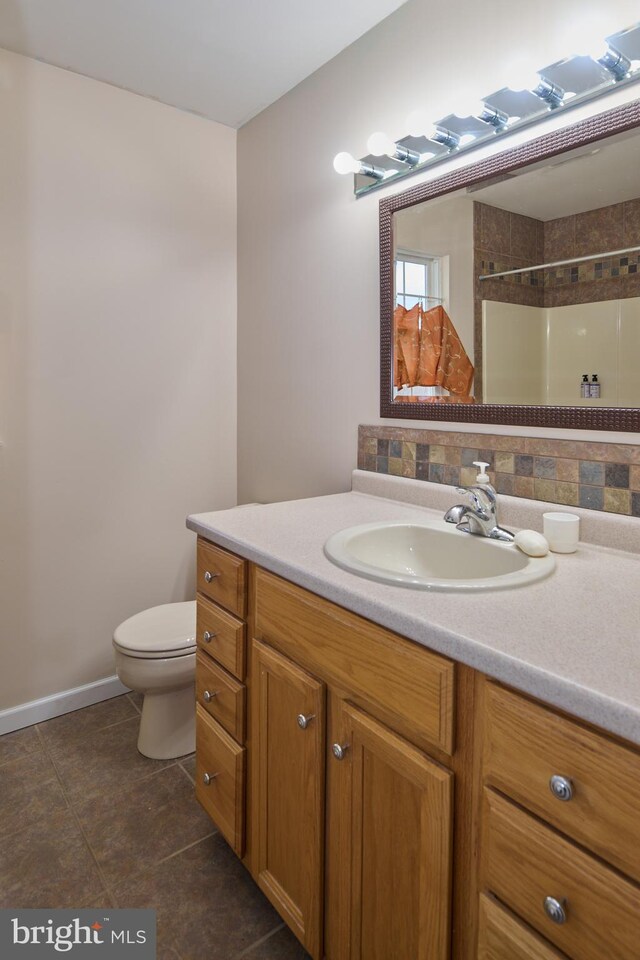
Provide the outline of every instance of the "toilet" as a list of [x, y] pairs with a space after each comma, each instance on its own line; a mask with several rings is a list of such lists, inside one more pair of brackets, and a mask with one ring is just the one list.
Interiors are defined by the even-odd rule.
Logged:
[[144, 695], [137, 749], [145, 756], [154, 759], [173, 759], [195, 751], [195, 671], [196, 649], [196, 601], [188, 601], [161, 605], [147, 609], [127, 619], [116, 628], [113, 639], [116, 673], [123, 684]]

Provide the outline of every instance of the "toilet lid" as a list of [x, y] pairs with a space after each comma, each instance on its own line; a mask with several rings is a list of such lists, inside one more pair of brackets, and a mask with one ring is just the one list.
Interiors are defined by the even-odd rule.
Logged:
[[113, 639], [114, 647], [129, 655], [149, 658], [177, 656], [192, 653], [196, 645], [196, 601], [187, 601], [161, 605], [147, 609], [127, 619], [116, 628]]

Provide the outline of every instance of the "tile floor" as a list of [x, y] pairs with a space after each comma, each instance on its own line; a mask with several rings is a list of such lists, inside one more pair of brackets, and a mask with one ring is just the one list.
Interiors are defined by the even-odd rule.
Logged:
[[131, 693], [0, 737], [0, 908], [33, 907], [151, 907], [157, 909], [158, 937], [157, 960], [305, 960], [308, 956], [290, 933], [195, 800], [193, 784], [194, 757], [173, 761], [152, 761], [136, 752], [140, 697]]

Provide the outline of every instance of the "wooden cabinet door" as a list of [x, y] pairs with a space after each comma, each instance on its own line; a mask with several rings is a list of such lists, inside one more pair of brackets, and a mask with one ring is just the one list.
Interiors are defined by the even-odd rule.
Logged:
[[261, 888], [314, 959], [321, 960], [322, 947], [324, 845], [325, 689], [323, 684], [278, 653], [254, 640], [252, 709], [253, 743], [253, 824], [256, 847], [254, 875]]
[[450, 923], [452, 774], [425, 756], [422, 752], [346, 701], [331, 702], [331, 740], [342, 749], [343, 756], [338, 760], [332, 743], [329, 747], [329, 825], [326, 948], [328, 960], [447, 960], [449, 948]]

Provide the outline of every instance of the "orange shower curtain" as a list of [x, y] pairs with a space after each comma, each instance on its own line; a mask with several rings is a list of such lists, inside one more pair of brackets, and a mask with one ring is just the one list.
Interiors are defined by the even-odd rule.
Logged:
[[450, 394], [458, 396], [469, 396], [474, 369], [451, 320], [441, 305], [424, 312], [419, 304], [408, 311], [400, 305], [394, 310], [394, 343], [395, 347], [394, 384], [398, 389], [404, 386], [440, 386], [448, 390]]

